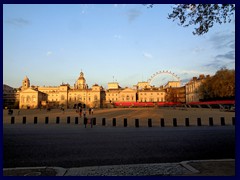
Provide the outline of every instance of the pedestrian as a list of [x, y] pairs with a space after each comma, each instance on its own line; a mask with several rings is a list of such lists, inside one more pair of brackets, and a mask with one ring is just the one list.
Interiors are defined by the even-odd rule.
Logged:
[[82, 116], [82, 108], [80, 106], [79, 113], [80, 119]]
[[89, 108], [89, 116], [91, 113], [91, 108]]
[[86, 110], [84, 108], [83, 113], [84, 119], [86, 116]]
[[91, 113], [93, 116], [93, 108], [91, 108]]

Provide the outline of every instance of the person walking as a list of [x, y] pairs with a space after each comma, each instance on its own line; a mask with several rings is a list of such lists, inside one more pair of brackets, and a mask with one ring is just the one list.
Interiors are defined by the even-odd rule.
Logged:
[[89, 108], [89, 115], [91, 115], [91, 108]]
[[82, 108], [80, 106], [79, 111], [79, 115], [81, 119], [82, 116]]

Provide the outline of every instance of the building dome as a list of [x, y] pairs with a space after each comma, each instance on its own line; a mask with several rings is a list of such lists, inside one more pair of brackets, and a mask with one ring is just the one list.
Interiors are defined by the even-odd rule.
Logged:
[[86, 89], [86, 81], [84, 77], [84, 73], [82, 72], [81, 72], [79, 77], [75, 85], [75, 88], [78, 89]]

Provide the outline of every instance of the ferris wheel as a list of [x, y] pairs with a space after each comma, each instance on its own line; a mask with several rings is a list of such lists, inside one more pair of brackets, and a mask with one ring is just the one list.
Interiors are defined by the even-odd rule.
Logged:
[[157, 79], [159, 77], [164, 75], [165, 77], [166, 75], [165, 80], [172, 81], [179, 81], [179, 82], [181, 81], [179, 77], [175, 74], [170, 71], [166, 71], [162, 70], [164, 71], [159, 71], [155, 73], [147, 80], [149, 84], [152, 84], [155, 79]]

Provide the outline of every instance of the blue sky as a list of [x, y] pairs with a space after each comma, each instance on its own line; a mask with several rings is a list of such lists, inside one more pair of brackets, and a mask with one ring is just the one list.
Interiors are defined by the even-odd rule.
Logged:
[[[208, 74], [212, 75], [223, 66], [230, 69], [235, 69], [235, 20], [231, 23], [216, 25], [206, 34], [202, 36], [194, 36], [192, 33], [195, 27], [191, 27], [184, 28], [177, 25], [177, 22], [167, 19], [167, 15], [171, 12], [172, 5], [161, 4], [156, 5], [152, 8], [148, 8], [140, 4], [100, 4], [56, 5], [46, 4], [48, 5], [5, 4], [3, 7], [3, 83], [15, 87], [20, 87], [21, 83], [25, 76], [28, 76], [32, 85], [44, 86], [59, 86], [62, 82], [69, 83], [72, 87], [79, 76], [81, 70], [84, 72], [87, 83], [90, 87], [96, 83], [106, 88], [108, 82], [117, 81], [123, 87], [131, 87], [141, 81], [146, 81], [156, 72], [166, 70], [173, 72], [181, 79], [183, 84], [193, 77], [202, 74]], [[166, 80], [174, 80], [171, 76], [162, 74], [155, 78], [152, 85], [160, 85], [164, 84]]]

